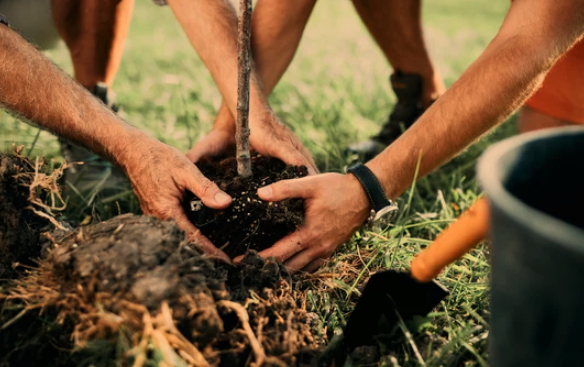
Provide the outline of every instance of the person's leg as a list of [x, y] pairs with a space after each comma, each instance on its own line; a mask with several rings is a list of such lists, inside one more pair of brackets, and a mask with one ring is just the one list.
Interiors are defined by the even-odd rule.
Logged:
[[59, 33], [69, 49], [74, 67], [75, 79], [91, 91], [98, 83], [104, 83], [111, 89], [122, 58], [123, 48], [129, 27], [133, 8], [134, 0], [52, 0], [52, 8], [54, 21]]
[[[75, 79], [98, 98], [115, 111], [117, 110], [112, 97], [111, 89], [122, 58], [123, 48], [130, 24], [134, 4], [134, 0], [52, 0], [52, 13], [56, 28], [69, 49], [73, 65]], [[97, 156], [85, 148], [60, 138], [62, 156], [69, 162], [84, 162], [81, 166], [74, 165], [65, 172], [65, 182], [83, 193], [92, 192], [101, 192], [105, 196], [128, 189], [127, 180], [121, 169], [114, 167], [106, 160]]]
[[354, 6], [365, 25], [393, 68], [407, 74], [417, 74], [423, 78], [422, 100], [426, 108], [446, 90], [441, 77], [433, 66], [424, 41], [421, 17], [421, 0], [353, 0]]
[[380, 133], [368, 140], [350, 145], [347, 151], [356, 159], [370, 160], [387, 146], [400, 136], [403, 130], [409, 128], [432, 102], [445, 92], [445, 86], [439, 73], [433, 66], [425, 45], [421, 19], [421, 0], [353, 0], [354, 6], [370, 33], [381, 49], [394, 70], [390, 80], [398, 100], [387, 122], [383, 127]]

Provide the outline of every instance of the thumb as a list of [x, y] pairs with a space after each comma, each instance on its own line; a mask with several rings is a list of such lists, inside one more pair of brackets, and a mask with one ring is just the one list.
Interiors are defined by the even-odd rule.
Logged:
[[280, 181], [265, 187], [258, 189], [258, 196], [265, 201], [280, 201], [292, 198], [308, 198], [312, 191], [311, 185], [309, 183], [311, 177], [304, 178], [294, 179]]
[[185, 182], [185, 188], [194, 193], [207, 207], [215, 209], [226, 209], [232, 202], [232, 198], [227, 194], [221, 190], [219, 188], [216, 184], [204, 177], [200, 171], [193, 165], [192, 167], [193, 173]]

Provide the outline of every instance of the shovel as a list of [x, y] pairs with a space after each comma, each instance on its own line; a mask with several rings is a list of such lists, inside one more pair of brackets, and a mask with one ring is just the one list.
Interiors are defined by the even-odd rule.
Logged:
[[[390, 270], [379, 272], [373, 275], [365, 286], [358, 302], [348, 321], [343, 333], [343, 340], [336, 340], [332, 349], [344, 344], [347, 354], [351, 354], [356, 347], [373, 344], [373, 337], [377, 330], [378, 323], [382, 315], [386, 316], [390, 325], [396, 325], [398, 321], [398, 313], [402, 320], [410, 320], [416, 315], [425, 316], [441, 302], [449, 293], [443, 286], [433, 279], [448, 265], [459, 258], [487, 237], [489, 220], [488, 204], [486, 198], [481, 198], [440, 234], [431, 245], [419, 253], [412, 261], [410, 272], [404, 273]], [[324, 366], [324, 359], [318, 366]]]

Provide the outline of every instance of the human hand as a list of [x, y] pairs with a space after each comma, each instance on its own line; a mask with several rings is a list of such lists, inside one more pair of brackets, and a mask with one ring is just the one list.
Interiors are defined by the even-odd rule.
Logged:
[[232, 198], [217, 187], [214, 183], [207, 179], [185, 155], [176, 149], [144, 135], [140, 135], [127, 146], [123, 153], [115, 157], [119, 165], [124, 169], [139, 200], [142, 209], [145, 214], [152, 215], [162, 219], [174, 219], [179, 227], [186, 233], [187, 239], [207, 255], [230, 262], [230, 258], [225, 253], [214, 246], [188, 219], [181, 204], [187, 190], [191, 191], [208, 207], [215, 209], [224, 209], [231, 204]]
[[266, 112], [254, 117], [250, 116], [250, 145], [259, 153], [263, 155], [277, 158], [289, 165], [296, 166], [306, 166], [308, 170], [308, 175], [316, 175], [318, 171], [310, 153], [288, 127], [284, 124], [271, 112]]
[[[292, 198], [304, 198], [305, 214], [304, 221], [296, 231], [279, 241], [271, 247], [259, 253], [262, 257], [267, 258], [273, 256], [279, 261], [283, 262], [292, 272], [300, 270], [311, 272], [316, 270], [331, 256], [338, 246], [350, 239], [353, 234], [363, 225], [370, 212], [370, 205], [362, 186], [354, 176], [329, 173], [304, 178], [280, 181], [258, 190], [258, 194], [261, 199], [267, 201], [279, 201]], [[236, 263], [241, 258], [235, 258]]]
[[[318, 170], [309, 151], [305, 148], [291, 130], [287, 127], [275, 116], [271, 113], [266, 113], [263, 118], [254, 119], [254, 123], [250, 121], [250, 149], [254, 150], [263, 155], [277, 158], [289, 165], [306, 166], [310, 175], [318, 174]], [[190, 151], [185, 154], [194, 164], [204, 156], [211, 157], [223, 154], [235, 149], [235, 124], [220, 120], [221, 112], [218, 119], [211, 132], [200, 141], [196, 143]]]
[[194, 145], [186, 154], [191, 162], [196, 163], [203, 157], [213, 157], [222, 155], [231, 151], [235, 152], [235, 129], [226, 127], [215, 127], [201, 140]]

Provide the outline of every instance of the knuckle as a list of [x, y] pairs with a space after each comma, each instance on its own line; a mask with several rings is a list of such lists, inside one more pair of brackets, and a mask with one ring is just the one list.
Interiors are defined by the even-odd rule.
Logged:
[[198, 193], [201, 198], [206, 197], [212, 194], [215, 190], [215, 185], [211, 181], [207, 179], [202, 179], [198, 186], [199, 191]]
[[281, 182], [278, 182], [272, 186], [272, 189], [277, 196], [282, 197], [286, 197], [290, 195], [291, 193], [291, 189], [289, 183], [284, 181], [279, 181]]

